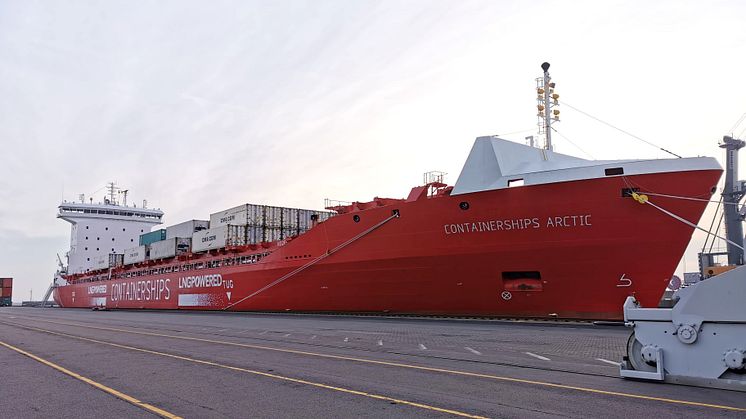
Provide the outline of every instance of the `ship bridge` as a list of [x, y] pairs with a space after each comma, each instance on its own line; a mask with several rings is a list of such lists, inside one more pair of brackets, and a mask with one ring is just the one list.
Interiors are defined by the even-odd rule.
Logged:
[[59, 211], [57, 217], [72, 223], [76, 220], [88, 218], [120, 220], [131, 220], [134, 218], [138, 220], [154, 220], [158, 225], [164, 214], [161, 210], [155, 209], [141, 208], [99, 203], [95, 204], [81, 203], [73, 203], [63, 202], [59, 207]]
[[67, 254], [68, 263], [67, 272], [71, 274], [110, 267], [111, 254], [123, 254], [124, 250], [138, 245], [140, 235], [151, 231], [154, 226], [161, 224], [164, 213], [159, 209], [147, 208], [144, 201], [141, 207], [134, 205], [127, 205], [126, 198], [122, 204], [116, 202], [113, 191], [110, 197], [101, 202], [86, 202], [81, 195], [81, 202], [63, 202], [59, 205], [57, 217], [71, 223], [71, 231], [70, 248]]

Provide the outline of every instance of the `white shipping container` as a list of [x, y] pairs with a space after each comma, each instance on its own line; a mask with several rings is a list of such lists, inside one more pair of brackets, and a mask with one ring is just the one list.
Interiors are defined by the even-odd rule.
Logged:
[[176, 256], [176, 238], [167, 239], [165, 240], [159, 241], [151, 244], [150, 249], [150, 260], [155, 260], [169, 258]]
[[264, 241], [268, 242], [272, 242], [280, 240], [284, 238], [283, 235], [283, 231], [279, 228], [266, 228], [264, 231]]
[[319, 216], [319, 222], [325, 221], [334, 216], [336, 214], [332, 212], [329, 212], [322, 211], [317, 213]]
[[282, 227], [282, 212], [285, 208], [278, 207], [266, 206], [264, 209], [264, 225], [268, 227]]
[[203, 230], [209, 228], [209, 221], [203, 220], [192, 220], [174, 225], [166, 228], [166, 239], [170, 239], [179, 237], [186, 238], [191, 238], [193, 234], [197, 231]]
[[156, 242], [150, 245], [149, 259], [153, 260], [170, 258], [180, 254], [188, 252], [190, 250], [191, 238], [186, 238], [179, 237]]
[[264, 210], [265, 206], [263, 205], [246, 204], [246, 224], [258, 226], [264, 224]]
[[299, 226], [302, 231], [306, 231], [312, 227], [312, 216], [314, 213], [314, 211], [308, 210], [299, 210]]
[[109, 256], [107, 255], [103, 255], [99, 256], [93, 257], [91, 270], [94, 270], [105, 269], [109, 267]]
[[142, 245], [129, 249], [125, 249], [124, 254], [124, 264], [128, 265], [136, 263], [144, 262], [146, 258], [147, 254], [147, 245]]
[[259, 243], [263, 241], [263, 227], [259, 226], [247, 226], [246, 237], [247, 244], [255, 244]]
[[214, 213], [210, 215], [210, 227], [213, 228], [226, 225], [246, 225], [248, 220], [249, 204], [244, 204], [220, 212]]
[[299, 211], [301, 210], [293, 208], [281, 208], [282, 220], [282, 227], [288, 229], [293, 228], [297, 228], [298, 224]]
[[[215, 249], [225, 248], [228, 240], [228, 225], [221, 225], [223, 226], [214, 227], [206, 230], [202, 230], [194, 233], [192, 237], [192, 252], [200, 252]], [[211, 216], [211, 224], [212, 222], [212, 214]]]

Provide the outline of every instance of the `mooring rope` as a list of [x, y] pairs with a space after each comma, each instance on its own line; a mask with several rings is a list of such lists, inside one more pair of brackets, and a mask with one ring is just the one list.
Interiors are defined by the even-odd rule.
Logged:
[[290, 278], [303, 271], [324, 259], [341, 250], [345, 247], [370, 233], [395, 218], [399, 218], [399, 214], [396, 210], [392, 215], [364, 231], [343, 243], [328, 251], [324, 254], [275, 280], [249, 295], [237, 301], [226, 306], [221, 310], [226, 310], [273, 287], [278, 284]]
[[634, 200], [642, 204], [648, 204], [667, 215], [689, 226], [702, 231], [706, 233], [711, 234], [716, 237], [721, 239], [732, 245], [737, 247], [742, 250], [744, 250], [743, 246], [725, 238], [712, 233], [705, 229], [700, 227], [697, 225], [651, 202], [646, 194], [639, 194], [633, 191], [632, 196]]

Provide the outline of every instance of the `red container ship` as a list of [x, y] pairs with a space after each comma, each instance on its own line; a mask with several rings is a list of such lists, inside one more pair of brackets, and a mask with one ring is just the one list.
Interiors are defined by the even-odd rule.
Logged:
[[[120, 243], [123, 235], [144, 232], [160, 222], [163, 212], [117, 204], [113, 194], [105, 204], [63, 203], [58, 216], [73, 223], [73, 240], [67, 266], [58, 273], [53, 298], [62, 307], [86, 307], [258, 311], [396, 313], [431, 315], [598, 319], [622, 319], [622, 303], [632, 294], [645, 306], [657, 305], [716, 186], [722, 171], [716, 159], [703, 157], [647, 160], [590, 161], [553, 152], [551, 146], [537, 148], [492, 137], [477, 138], [456, 184], [448, 187], [437, 175], [421, 186], [413, 187], [405, 199], [383, 199], [328, 206], [335, 214], [249, 205], [212, 215], [208, 229], [191, 231], [191, 246], [158, 259], [148, 257], [148, 246], [172, 246], [164, 241], [143, 244], [122, 261], [114, 244], [100, 262], [91, 266], [87, 243]], [[273, 218], [267, 214], [294, 214]], [[178, 244], [179, 236], [167, 238]]]

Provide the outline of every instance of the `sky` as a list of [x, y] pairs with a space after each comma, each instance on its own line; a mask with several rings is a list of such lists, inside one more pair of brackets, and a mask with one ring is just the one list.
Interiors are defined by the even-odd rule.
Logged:
[[[735, 124], [746, 111], [746, 32], [743, 27], [746, 5], [743, 1], [417, 1], [318, 0], [314, 1], [54, 1], [0, 0], [0, 276], [15, 277], [14, 302], [40, 297], [51, 282], [57, 258], [69, 248], [70, 225], [55, 216], [61, 200], [76, 200], [79, 194], [101, 198], [109, 180], [130, 191], [130, 202], [147, 201], [165, 212], [166, 225], [196, 218], [245, 202], [320, 209], [325, 198], [352, 201], [383, 197], [406, 197], [411, 187], [421, 184], [424, 171], [447, 171], [447, 181], [453, 185], [476, 136], [495, 135], [521, 142], [536, 131], [535, 81], [545, 60], [563, 102], [679, 155], [724, 157], [717, 143], [726, 134], [746, 136], [746, 123]], [[560, 106], [561, 118], [554, 140], [556, 151], [587, 159], [670, 158], [660, 150], [604, 125], [567, 106]], [[696, 233], [678, 271], [694, 271], [704, 234]], [[710, 208], [701, 224], [709, 227]]]

